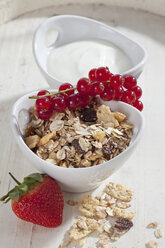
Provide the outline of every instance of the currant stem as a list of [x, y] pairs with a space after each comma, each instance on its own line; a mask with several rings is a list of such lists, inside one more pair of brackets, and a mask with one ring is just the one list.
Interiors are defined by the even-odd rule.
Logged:
[[19, 185], [21, 184], [11, 173], [10, 171], [9, 174], [15, 182]]
[[72, 90], [76, 90], [76, 86], [75, 88], [72, 88], [61, 91], [56, 92], [49, 94], [38, 96], [30, 96], [29, 99], [36, 99], [44, 97], [53, 96], [60, 94], [62, 94]]

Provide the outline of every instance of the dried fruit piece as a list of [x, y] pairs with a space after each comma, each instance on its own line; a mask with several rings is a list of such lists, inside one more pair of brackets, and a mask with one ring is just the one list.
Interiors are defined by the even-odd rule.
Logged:
[[113, 114], [115, 118], [116, 119], [120, 122], [124, 120], [126, 117], [127, 116], [120, 112], [114, 112]]
[[102, 151], [104, 158], [108, 159], [109, 161], [111, 158], [112, 154], [112, 150], [117, 148], [117, 144], [111, 141], [110, 140], [107, 144], [103, 145], [102, 150]]
[[85, 152], [86, 151], [82, 150], [81, 145], [80, 147], [79, 140], [78, 139], [74, 139], [71, 144], [75, 149], [78, 154], [84, 154]]
[[116, 220], [116, 221], [114, 226], [116, 226], [114, 227], [121, 231], [125, 230], [129, 230], [133, 225], [133, 222], [129, 220], [125, 219], [120, 219]]
[[96, 111], [92, 108], [84, 108], [81, 112], [81, 113], [80, 117], [82, 121], [87, 122], [95, 122], [97, 119]]

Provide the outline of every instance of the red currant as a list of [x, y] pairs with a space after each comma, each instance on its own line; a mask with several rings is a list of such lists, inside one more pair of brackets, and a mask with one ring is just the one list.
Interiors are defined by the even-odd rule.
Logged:
[[94, 68], [90, 70], [88, 75], [91, 82], [97, 81], [96, 80], [96, 68]]
[[100, 82], [96, 82], [92, 84], [90, 92], [90, 96], [94, 96], [99, 95], [104, 91], [104, 84]]
[[78, 92], [79, 96], [78, 94], [79, 100], [79, 107], [83, 108], [87, 106], [87, 104], [88, 106], [90, 102], [90, 98], [89, 95], [80, 95]]
[[74, 110], [78, 107], [79, 107], [80, 103], [79, 96], [77, 94], [73, 94], [69, 96], [66, 101], [68, 101], [66, 103], [68, 108], [70, 109], [68, 110]]
[[[50, 92], [46, 90], [42, 90], [38, 92], [37, 96], [42, 96], [43, 95], [50, 94]], [[51, 96], [46, 97], [50, 99], [51, 99]]]
[[53, 97], [51, 101], [52, 107], [53, 109], [57, 111], [62, 112], [66, 109], [66, 105], [65, 98], [60, 96], [56, 96], [58, 97]]
[[130, 100], [130, 104], [131, 103], [135, 102], [136, 98], [135, 92], [131, 90], [127, 90], [123, 93], [128, 96]]
[[138, 86], [136, 86], [132, 88], [132, 92], [133, 90], [136, 96], [136, 99], [139, 99], [142, 95], [142, 89]]
[[88, 78], [82, 78], [78, 81], [77, 86], [77, 91], [81, 94], [88, 94], [90, 92], [91, 84], [92, 83], [90, 83]]
[[121, 86], [117, 89], [115, 89], [115, 100], [121, 100], [122, 96], [123, 96], [124, 90], [122, 86]]
[[39, 118], [43, 120], [46, 120], [50, 118], [53, 112], [53, 109], [51, 108], [47, 110], [37, 110], [36, 108], [36, 113], [38, 117]]
[[128, 95], [126, 93], [125, 95], [125, 91], [121, 99], [121, 101], [122, 101], [128, 104], [131, 104], [131, 101]]
[[137, 100], [133, 103], [133, 106], [139, 110], [140, 111], [144, 110], [143, 109], [143, 103], [141, 101]]
[[96, 80], [102, 82], [102, 81], [106, 81], [109, 80], [110, 75], [110, 71], [109, 71], [108, 67], [99, 67], [96, 71]]
[[50, 101], [48, 97], [41, 97], [43, 98], [38, 98], [36, 101], [36, 107], [38, 110], [45, 109], [47, 109], [45, 110], [49, 109], [50, 105]]
[[137, 85], [136, 77], [135, 79], [133, 76], [125, 75], [127, 76], [123, 76], [123, 80], [124, 82], [123, 86], [127, 89], [131, 89]]
[[108, 85], [109, 86], [105, 86], [104, 90], [100, 95], [101, 99], [103, 99], [105, 101], [109, 101], [114, 99], [115, 97], [115, 90], [111, 87]]
[[[72, 89], [73, 87], [74, 86], [69, 83], [65, 83], [63, 84], [59, 87], [59, 91], [67, 90], [68, 89]], [[62, 94], [64, 97], [74, 94], [74, 89], [72, 90], [65, 92], [67, 93], [62, 93]]]
[[112, 87], [116, 89], [118, 89], [121, 85], [122, 87], [122, 79], [121, 75], [117, 74], [112, 76], [111, 77], [111, 82], [110, 82]]

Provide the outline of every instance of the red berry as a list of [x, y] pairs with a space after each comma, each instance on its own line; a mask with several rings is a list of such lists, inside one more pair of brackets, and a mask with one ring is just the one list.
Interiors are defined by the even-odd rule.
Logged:
[[136, 99], [139, 99], [142, 95], [142, 89], [138, 86], [136, 86], [132, 88], [132, 91], [134, 91], [136, 96]]
[[123, 93], [125, 94], [129, 97], [130, 101], [130, 103], [131, 103], [135, 102], [136, 98], [135, 92], [131, 90], [127, 90]]
[[58, 97], [53, 97], [51, 101], [52, 106], [54, 110], [61, 112], [62, 112], [66, 109], [66, 105], [65, 98], [61, 96], [56, 96]]
[[109, 101], [114, 99], [115, 97], [115, 91], [112, 87], [108, 86], [105, 86], [104, 90], [100, 95], [101, 99], [103, 99], [105, 101]]
[[92, 83], [90, 83], [88, 78], [82, 78], [78, 81], [77, 86], [77, 91], [81, 94], [88, 94], [90, 92], [91, 84]]
[[137, 100], [133, 103], [133, 106], [139, 110], [140, 111], [144, 110], [143, 109], [143, 103], [141, 101]]
[[122, 85], [127, 89], [131, 89], [137, 85], [136, 77], [135, 79], [133, 76], [128, 76], [130, 75], [126, 76], [128, 75], [124, 76], [123, 77], [124, 84]]
[[131, 103], [129, 96], [125, 94], [125, 91], [121, 99], [121, 101], [122, 101], [128, 104], [132, 104]]
[[110, 83], [113, 88], [118, 89], [121, 85], [122, 87], [122, 79], [121, 75], [117, 74], [112, 76], [111, 75], [111, 79]]
[[79, 96], [77, 94], [73, 94], [69, 96], [66, 101], [67, 106], [69, 109], [70, 110], [75, 110], [78, 106], [79, 108], [80, 101], [79, 100]]
[[109, 80], [110, 74], [110, 72], [108, 68], [106, 67], [99, 67], [96, 71], [96, 80], [101, 82]]
[[115, 89], [115, 100], [121, 100], [122, 96], [123, 96], [124, 90], [122, 86], [121, 86], [117, 89]]
[[49, 109], [50, 105], [50, 101], [48, 97], [41, 97], [43, 98], [38, 98], [36, 101], [36, 107], [38, 110], [45, 109], [45, 110]]
[[88, 75], [91, 82], [97, 81], [96, 80], [96, 68], [94, 68], [90, 70]]
[[104, 90], [104, 84], [100, 82], [96, 82], [92, 84], [91, 89], [89, 94], [91, 95], [89, 96], [93, 96], [100, 95]]
[[[67, 90], [68, 89], [72, 89], [73, 87], [74, 86], [69, 83], [65, 83], [63, 84], [59, 87], [59, 91]], [[74, 94], [74, 90], [70, 90], [70, 91], [65, 92], [67, 93], [62, 93], [63, 96], [64, 94], [64, 98], [67, 94], [68, 96]]]
[[[50, 92], [46, 90], [42, 90], [38, 92], [37, 96], [42, 96], [43, 95], [50, 94]], [[51, 99], [51, 96], [46, 97], [50, 99]]]
[[80, 95], [78, 92], [79, 96], [79, 107], [83, 108], [87, 106], [87, 104], [88, 106], [90, 102], [90, 98], [89, 95]]
[[12, 199], [11, 206], [13, 211], [17, 217], [25, 221], [40, 225], [47, 227], [54, 227], [59, 226], [62, 222], [64, 203], [62, 192], [60, 187], [54, 179], [44, 174], [34, 173], [26, 177], [25, 177], [23, 182], [13, 188], [8, 194], [3, 197], [4, 201], [8, 198], [8, 200]]
[[39, 118], [43, 120], [48, 120], [51, 116], [53, 112], [53, 110], [54, 109], [50, 108], [47, 110], [40, 110], [36, 109], [36, 113], [38, 117]]

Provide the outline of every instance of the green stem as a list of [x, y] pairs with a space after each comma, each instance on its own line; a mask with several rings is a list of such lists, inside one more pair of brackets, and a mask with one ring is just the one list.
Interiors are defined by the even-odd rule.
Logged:
[[55, 92], [50, 94], [47, 94], [39, 96], [30, 96], [29, 99], [36, 99], [44, 97], [53, 96], [60, 94], [62, 94], [72, 90], [76, 90], [76, 88], [69, 88], [71, 89], [67, 89], [62, 91]]
[[15, 182], [19, 185], [21, 184], [11, 173], [10, 171], [9, 174]]

